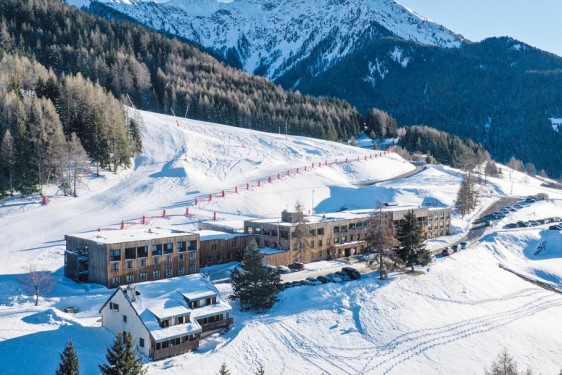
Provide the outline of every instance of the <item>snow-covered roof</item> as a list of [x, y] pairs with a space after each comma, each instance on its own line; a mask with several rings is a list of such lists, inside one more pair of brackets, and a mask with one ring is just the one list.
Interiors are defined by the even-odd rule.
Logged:
[[[156, 341], [162, 341], [189, 334], [201, 332], [201, 327], [196, 320], [205, 317], [231, 311], [231, 306], [220, 295], [212, 283], [208, 281], [200, 274], [194, 274], [149, 282], [145, 282], [132, 285], [136, 291], [135, 300], [130, 302]], [[193, 309], [189, 308], [185, 296], [204, 296], [201, 298], [217, 297], [217, 303], [211, 305]], [[160, 321], [173, 318], [187, 315], [189, 319], [186, 323], [165, 327], [160, 327]], [[127, 293], [127, 286], [121, 286], [122, 291]]]
[[182, 295], [190, 301], [194, 301], [209, 298], [216, 297], [217, 293], [211, 290], [206, 289], [208, 290], [200, 290], [188, 292], [180, 292]]
[[106, 244], [111, 244], [134, 241], [151, 240], [161, 238], [181, 237], [194, 234], [187, 232], [180, 232], [171, 229], [155, 228], [144, 228], [140, 227], [136, 228], [121, 230], [105, 230], [100, 232], [96, 231], [82, 233], [69, 235], [68, 236], [94, 241], [97, 243]]
[[244, 226], [244, 220], [225, 220], [217, 221], [211, 220], [209, 221], [203, 221], [198, 223], [198, 227], [203, 230], [206, 229], [219, 229], [226, 232], [243, 232]]
[[194, 232], [194, 233], [199, 234], [200, 237], [200, 241], [207, 241], [219, 239], [226, 240], [242, 236], [247, 236], [247, 234], [241, 233], [230, 233], [221, 231], [211, 230], [199, 230]]
[[265, 255], [277, 254], [278, 253], [286, 252], [288, 250], [281, 250], [273, 248], [259, 248], [260, 254]]

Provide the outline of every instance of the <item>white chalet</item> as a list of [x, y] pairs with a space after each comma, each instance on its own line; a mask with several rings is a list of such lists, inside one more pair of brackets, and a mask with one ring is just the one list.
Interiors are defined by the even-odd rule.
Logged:
[[231, 307], [220, 295], [212, 283], [204, 278], [202, 274], [195, 274], [185, 276], [118, 287], [100, 309], [102, 316], [102, 326], [116, 334], [120, 332], [130, 332], [134, 337], [140, 352], [151, 359], [156, 360], [183, 353], [198, 348], [200, 338], [224, 328], [228, 328], [234, 321], [229, 316]]

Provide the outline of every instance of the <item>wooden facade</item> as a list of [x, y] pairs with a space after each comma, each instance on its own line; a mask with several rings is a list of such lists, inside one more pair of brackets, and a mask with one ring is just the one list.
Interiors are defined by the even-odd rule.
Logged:
[[199, 260], [200, 267], [205, 267], [213, 265], [236, 261], [240, 261], [242, 257], [243, 251], [251, 240], [252, 240], [253, 236], [246, 234], [234, 234], [222, 233], [224, 236], [209, 236], [201, 235], [200, 239]]

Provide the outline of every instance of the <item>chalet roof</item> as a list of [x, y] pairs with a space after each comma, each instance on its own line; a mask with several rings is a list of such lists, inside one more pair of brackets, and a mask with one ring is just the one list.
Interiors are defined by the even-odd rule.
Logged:
[[200, 238], [200, 241], [205, 241], [214, 240], [218, 239], [227, 240], [238, 237], [247, 236], [248, 236], [248, 234], [242, 233], [230, 233], [221, 231], [211, 230], [199, 230], [194, 232], [194, 233], [199, 234]]
[[209, 298], [216, 297], [217, 293], [211, 290], [207, 289], [208, 290], [200, 290], [185, 292], [180, 292], [182, 295], [190, 301], [195, 301], [204, 299]]

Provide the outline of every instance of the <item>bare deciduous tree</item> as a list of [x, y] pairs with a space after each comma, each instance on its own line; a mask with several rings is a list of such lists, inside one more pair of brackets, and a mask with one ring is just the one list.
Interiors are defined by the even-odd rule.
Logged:
[[38, 306], [39, 302], [39, 297], [45, 297], [53, 291], [55, 285], [55, 281], [52, 275], [52, 272], [45, 270], [40, 270], [34, 262], [29, 262], [24, 268], [25, 273], [19, 277], [19, 281], [24, 291], [25, 292], [35, 297], [35, 305]]

